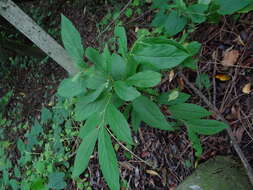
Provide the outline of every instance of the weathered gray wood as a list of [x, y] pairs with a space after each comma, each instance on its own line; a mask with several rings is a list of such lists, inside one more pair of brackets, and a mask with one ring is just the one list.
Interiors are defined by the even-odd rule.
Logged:
[[49, 35], [39, 26], [25, 13], [13, 2], [10, 0], [0, 0], [0, 15], [2, 16], [9, 22], [13, 25], [28, 38], [41, 49], [50, 57], [65, 69], [69, 74], [69, 75], [73, 75], [77, 73], [78, 71], [73, 61], [69, 56], [63, 47], [60, 45]]

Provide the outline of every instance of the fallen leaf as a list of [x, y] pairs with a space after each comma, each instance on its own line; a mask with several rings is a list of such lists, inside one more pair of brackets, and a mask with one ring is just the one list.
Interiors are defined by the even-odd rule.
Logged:
[[161, 177], [156, 171], [152, 170], [146, 170], [146, 174], [147, 173], [153, 176], [157, 176], [161, 178]]
[[173, 79], [175, 75], [174, 70], [171, 70], [169, 74], [169, 81], [170, 83]]
[[229, 51], [225, 51], [223, 58], [223, 60], [221, 62], [222, 65], [227, 67], [235, 65], [235, 63], [236, 63], [239, 56], [239, 51], [237, 50], [231, 50]]
[[252, 91], [251, 87], [251, 83], [246, 84], [242, 89], [242, 92], [245, 94], [250, 94], [251, 90]]
[[219, 74], [215, 75], [215, 78], [220, 80], [221, 81], [227, 81], [231, 79], [232, 78], [228, 75], [224, 74]]

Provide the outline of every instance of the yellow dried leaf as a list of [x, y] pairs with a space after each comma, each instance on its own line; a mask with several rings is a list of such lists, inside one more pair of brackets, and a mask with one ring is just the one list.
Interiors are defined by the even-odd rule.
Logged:
[[221, 63], [222, 65], [227, 67], [235, 65], [235, 63], [236, 63], [239, 56], [239, 51], [237, 50], [229, 50], [231, 51], [226, 51], [224, 54], [224, 55], [223, 59]]
[[246, 94], [250, 94], [251, 90], [252, 92], [251, 87], [251, 83], [246, 84], [242, 89], [242, 92]]
[[174, 70], [171, 70], [169, 74], [169, 81], [170, 83], [173, 79], [175, 75]]
[[231, 79], [232, 78], [228, 75], [224, 74], [219, 74], [215, 75], [215, 78], [220, 80], [221, 81], [227, 81]]
[[146, 174], [147, 173], [154, 176], [159, 176], [160, 178], [160, 176], [156, 171], [152, 170], [146, 170]]

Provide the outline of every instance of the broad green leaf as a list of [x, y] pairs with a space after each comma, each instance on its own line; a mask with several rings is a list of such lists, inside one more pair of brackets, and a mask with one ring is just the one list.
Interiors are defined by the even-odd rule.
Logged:
[[157, 27], [161, 27], [162, 26], [163, 28], [166, 22], [167, 17], [168, 17], [163, 11], [159, 11], [155, 16], [153, 20], [152, 21], [151, 26]]
[[175, 105], [169, 107], [169, 110], [174, 118], [182, 120], [187, 120], [198, 119], [203, 117], [210, 116], [212, 113], [208, 111], [202, 107], [195, 104], [184, 103]]
[[131, 125], [135, 133], [136, 132], [137, 132], [141, 124], [141, 120], [139, 116], [138, 117], [138, 113], [134, 110], [132, 110], [131, 113]]
[[216, 0], [217, 3], [220, 7], [218, 11], [219, 14], [224, 15], [232, 14], [244, 8], [249, 5], [249, 4], [253, 2], [250, 0]]
[[253, 2], [247, 6], [239, 11], [237, 12], [242, 13], [247, 13], [251, 11], [253, 11]]
[[223, 130], [227, 128], [228, 126], [222, 122], [214, 120], [196, 119], [191, 119], [193, 120], [185, 121], [186, 126], [192, 131], [193, 131], [198, 134], [208, 135], [212, 135], [218, 133]]
[[164, 93], [161, 93], [158, 98], [158, 103], [161, 104], [170, 105], [174, 105], [184, 103], [190, 98], [190, 95], [185, 93], [179, 92], [177, 97], [175, 99], [171, 98], [173, 94], [174, 91], [175, 93], [175, 90], [172, 90], [172, 91]]
[[137, 112], [138, 115], [141, 120], [145, 122], [152, 127], [161, 129], [166, 130], [173, 130], [172, 125], [171, 123], [168, 123], [166, 119], [162, 113], [157, 105], [147, 98], [143, 96], [140, 96], [133, 101], [133, 108], [135, 112]]
[[126, 73], [126, 63], [124, 59], [119, 55], [114, 53], [113, 55], [112, 53], [111, 62], [111, 74], [115, 80], [123, 79], [125, 77]]
[[103, 84], [95, 90], [89, 92], [81, 96], [77, 97], [77, 100], [76, 107], [82, 107], [84, 108], [87, 104], [92, 102], [96, 100], [101, 94], [105, 88], [105, 84]]
[[61, 15], [61, 37], [65, 48], [68, 53], [78, 66], [82, 67], [86, 66], [83, 60], [84, 50], [82, 43], [81, 37], [79, 33], [69, 19], [67, 18], [63, 15]]
[[135, 88], [126, 84], [125, 82], [121, 81], [115, 81], [113, 84], [116, 94], [123, 100], [127, 101], [131, 101], [135, 99], [136, 98], [141, 95]]
[[99, 133], [98, 142], [98, 155], [100, 167], [102, 171], [104, 177], [108, 185], [111, 190], [118, 190], [120, 189], [119, 178], [119, 169], [115, 152], [109, 135], [105, 128], [102, 128]]
[[89, 117], [86, 121], [84, 125], [80, 128], [80, 131], [78, 136], [83, 139], [85, 139], [87, 136], [88, 135], [97, 128], [104, 124], [102, 116], [104, 114], [97, 113], [95, 113]]
[[127, 121], [121, 112], [111, 104], [109, 104], [106, 110], [106, 120], [107, 120], [110, 127], [110, 128], [119, 140], [120, 140], [128, 144], [133, 144], [133, 142], [130, 129]]
[[65, 174], [62, 172], [55, 172], [50, 174], [49, 173], [48, 180], [49, 178], [48, 184], [48, 188], [54, 189], [57, 190], [64, 189], [67, 185], [65, 181], [64, 182], [64, 178]]
[[164, 26], [165, 30], [168, 35], [173, 36], [182, 31], [186, 25], [187, 24], [187, 20], [186, 18], [181, 16], [178, 12], [173, 10], [167, 17], [166, 22], [165, 20]]
[[92, 89], [98, 89], [102, 85], [108, 82], [106, 81], [108, 80], [106, 74], [104, 72], [96, 70], [95, 72], [89, 75], [89, 77], [86, 82], [87, 84], [87, 88]]
[[85, 137], [84, 137], [82, 142], [77, 151], [74, 163], [74, 168], [72, 176], [75, 178], [79, 176], [80, 174], [84, 172], [88, 165], [88, 163], [90, 159], [90, 157], [94, 149], [98, 136], [99, 129], [95, 127], [92, 131], [91, 129], [88, 134], [85, 134]]
[[132, 56], [128, 56], [127, 58], [126, 73], [126, 77], [133, 76], [131, 75], [135, 74], [138, 66], [138, 62], [135, 61], [137, 60], [134, 60]]
[[195, 132], [190, 129], [188, 129], [188, 136], [191, 142], [193, 147], [195, 150], [196, 151], [195, 154], [197, 157], [200, 157], [203, 151], [200, 141], [199, 137], [198, 136]]
[[190, 5], [187, 9], [187, 12], [189, 16], [193, 23], [195, 23], [199, 24], [205, 21], [206, 20], [206, 16], [205, 13], [208, 9], [208, 5], [204, 4], [192, 4], [194, 5]]
[[63, 97], [70, 98], [86, 92], [86, 90], [80, 80], [75, 80], [72, 78], [68, 78], [61, 81], [61, 82], [58, 88], [58, 94]]
[[106, 64], [105, 60], [106, 61], [103, 56], [101, 56], [99, 52], [96, 49], [89, 47], [87, 49], [86, 47], [85, 53], [86, 57], [94, 64], [96, 65], [94, 66], [98, 69], [102, 69], [105, 70], [106, 68]]
[[161, 79], [161, 74], [157, 72], [151, 71], [142, 71], [144, 72], [139, 72], [128, 78], [126, 81], [128, 84], [133, 85], [137, 87], [151, 87], [155, 86], [160, 83]]
[[102, 112], [109, 100], [109, 96], [104, 96], [106, 97], [102, 97], [95, 101], [85, 105], [81, 105], [75, 108], [75, 120], [78, 121], [83, 121], [90, 117], [90, 116], [96, 112], [98, 113]]
[[167, 69], [172, 68], [178, 65], [184, 61], [184, 60], [190, 56], [185, 50], [178, 48], [180, 47], [173, 44], [171, 44], [169, 40], [158, 38], [151, 38], [144, 40], [141, 42], [136, 43], [134, 47], [131, 52], [135, 60], [140, 63], [150, 65], [158, 69]]
[[115, 28], [114, 33], [115, 37], [119, 38], [118, 39], [119, 51], [120, 54], [125, 56], [127, 52], [127, 38], [125, 28], [121, 26], [117, 25]]

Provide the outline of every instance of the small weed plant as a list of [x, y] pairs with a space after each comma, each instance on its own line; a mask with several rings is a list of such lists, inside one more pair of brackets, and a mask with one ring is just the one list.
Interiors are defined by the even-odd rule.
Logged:
[[[200, 45], [196, 42], [182, 44], [162, 36], [153, 37], [147, 32], [140, 32], [137, 39], [130, 49], [128, 48], [126, 32], [122, 26], [116, 25], [114, 35], [117, 41], [117, 51], [111, 52], [107, 44], [101, 52], [91, 47], [84, 49], [82, 45], [80, 35], [72, 24], [66, 17], [62, 15], [62, 38], [65, 48], [80, 69], [79, 73], [62, 81], [58, 89], [58, 94], [71, 102], [72, 115], [75, 120], [81, 122], [81, 127], [78, 137], [83, 140], [77, 150], [72, 175], [75, 180], [86, 170], [90, 158], [94, 150], [97, 149], [99, 162], [103, 175], [110, 189], [115, 190], [120, 190], [119, 169], [115, 151], [113, 147], [112, 137], [117, 141], [129, 145], [135, 145], [131, 133], [131, 126], [136, 132], [141, 122], [145, 122], [148, 126], [164, 130], [173, 131], [184, 125], [187, 129], [189, 137], [196, 152], [196, 156], [200, 156], [202, 152], [200, 141], [198, 135], [210, 135], [218, 133], [227, 127], [224, 123], [215, 120], [203, 119], [213, 114], [200, 106], [194, 104], [186, 103], [190, 96], [175, 89], [169, 92], [160, 94], [153, 88], [161, 82], [161, 71], [167, 70], [176, 67], [182, 68], [190, 65], [194, 65], [193, 56], [199, 51]], [[167, 105], [171, 116], [165, 116], [159, 109], [159, 105]], [[83, 55], [88, 59], [87, 63], [84, 62]]]

